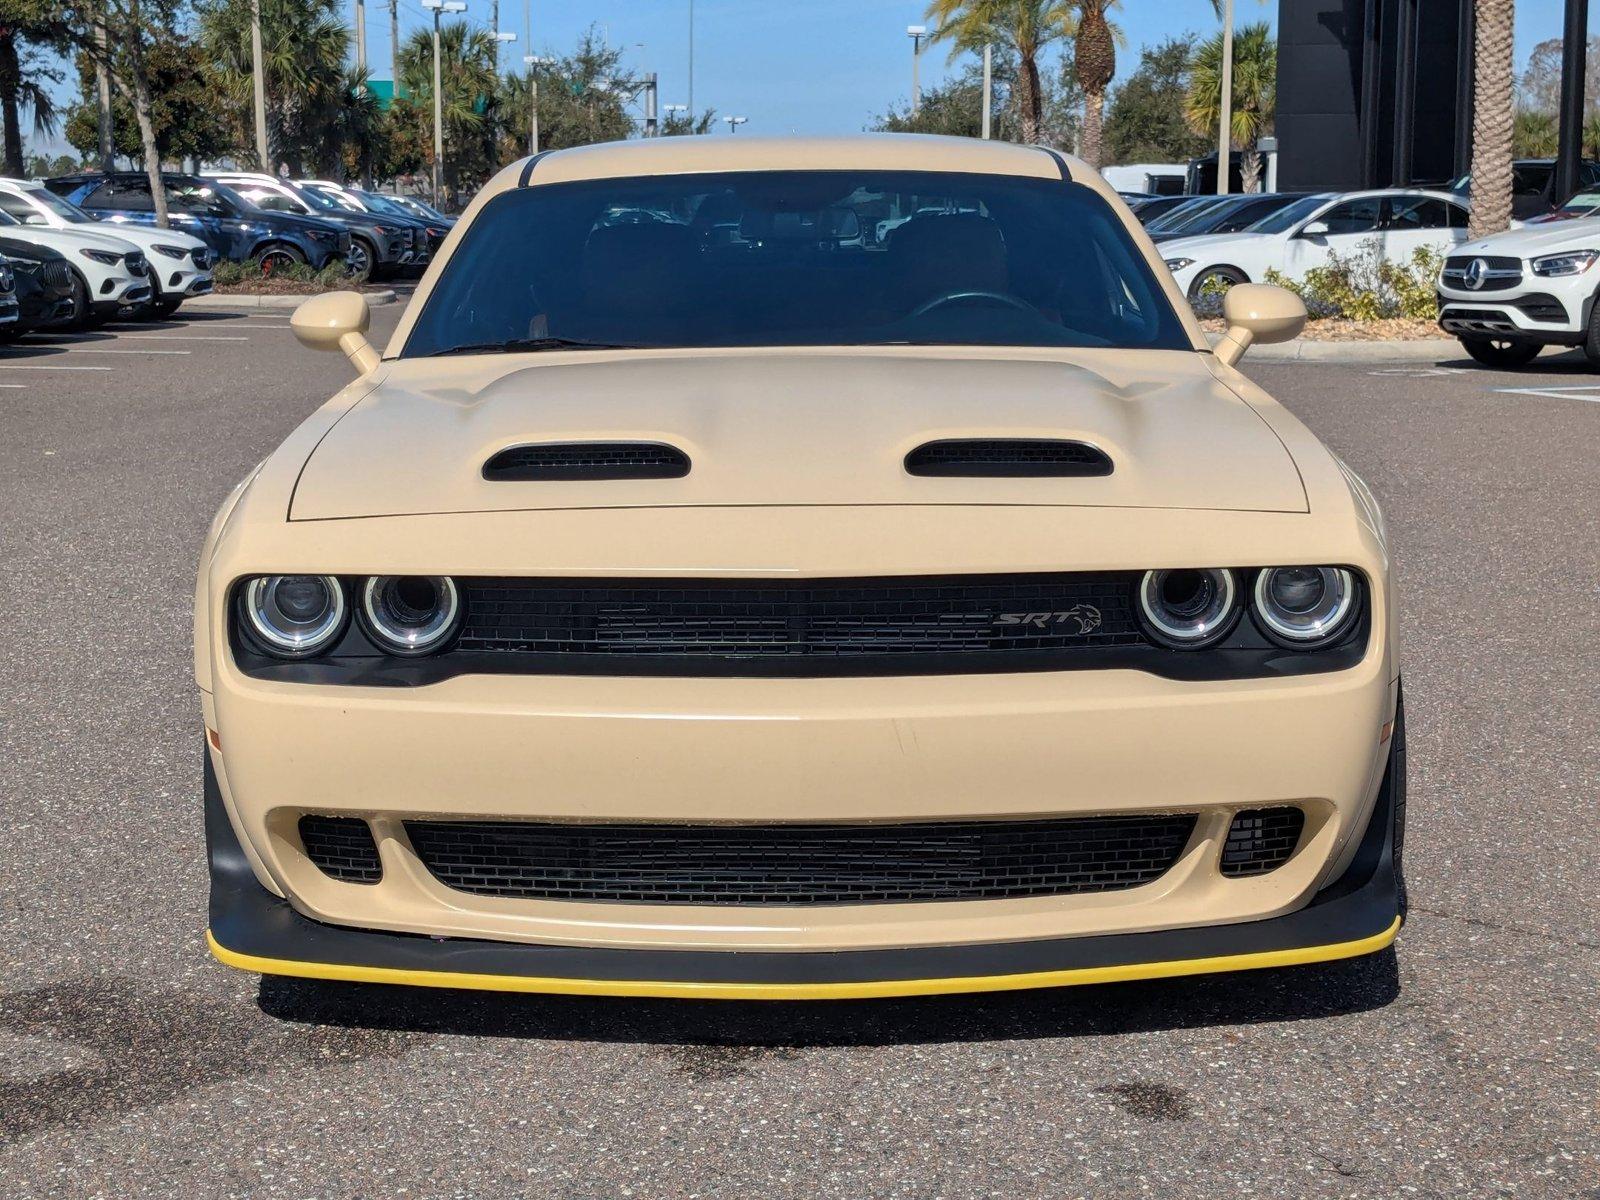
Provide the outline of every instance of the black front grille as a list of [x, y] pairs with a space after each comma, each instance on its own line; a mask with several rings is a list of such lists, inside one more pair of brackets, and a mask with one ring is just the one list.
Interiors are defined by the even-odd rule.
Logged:
[[605, 584], [554, 579], [462, 579], [467, 612], [457, 646], [462, 651], [605, 657], [630, 656], [710, 659], [833, 659], [879, 655], [979, 655], [1145, 645], [1133, 604], [1135, 572], [1017, 576], [785, 581], [621, 581]]
[[640, 442], [575, 442], [515, 446], [499, 451], [486, 462], [482, 470], [483, 477], [490, 481], [533, 481], [679, 478], [688, 474], [691, 462], [683, 451], [667, 444]]
[[715, 905], [803, 905], [982, 900], [1109, 891], [1149, 884], [1171, 868], [1188, 841], [1197, 818], [1190, 814], [1022, 821], [951, 822], [893, 825], [831, 824], [757, 825], [579, 825], [542, 823], [407, 821], [405, 827], [419, 858], [441, 883], [469, 894], [525, 899]]
[[[1498, 291], [1508, 290], [1519, 285], [1522, 278], [1522, 262], [1520, 258], [1505, 256], [1468, 256], [1448, 257], [1441, 273], [1442, 281], [1451, 288], [1459, 290]], [[1485, 267], [1485, 274], [1478, 288], [1474, 289], [1468, 287], [1466, 277], [1470, 265], [1481, 257]]]
[[298, 829], [306, 854], [318, 868], [331, 877], [345, 882], [376, 883], [382, 878], [382, 870], [377, 850], [367, 823], [364, 819], [307, 814], [299, 818]]
[[42, 264], [40, 275], [42, 282], [52, 289], [61, 290], [71, 290], [71, 278], [70, 269], [66, 263], [61, 261], [50, 261]]
[[1242, 877], [1264, 874], [1283, 865], [1297, 848], [1304, 825], [1304, 811], [1291, 806], [1241, 811], [1234, 817], [1221, 857], [1220, 869], [1223, 876]]
[[953, 439], [930, 442], [916, 448], [905, 457], [905, 468], [909, 474], [921, 476], [1011, 477], [1088, 477], [1109, 475], [1113, 468], [1111, 460], [1099, 449], [1083, 442], [1057, 439]]
[[124, 262], [129, 272], [135, 275], [143, 275], [147, 273], [147, 262], [142, 252], [135, 252], [124, 255]]

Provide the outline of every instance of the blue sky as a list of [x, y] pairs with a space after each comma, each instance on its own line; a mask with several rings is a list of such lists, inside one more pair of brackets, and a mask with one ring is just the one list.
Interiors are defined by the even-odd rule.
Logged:
[[[909, 98], [911, 65], [906, 25], [922, 23], [924, 6], [916, 0], [695, 0], [695, 106], [748, 117], [745, 133], [810, 134], [860, 131], [874, 114]], [[500, 28], [518, 34], [518, 42], [507, 48], [506, 62], [518, 66], [528, 44], [524, 36], [525, 4], [531, 6], [532, 44], [540, 54], [567, 50], [591, 24], [626, 52], [631, 69], [659, 72], [663, 104], [688, 101], [688, 0], [500, 0]], [[1209, 0], [1124, 0], [1115, 17], [1128, 42], [1119, 55], [1119, 77], [1133, 70], [1141, 46], [1189, 31], [1208, 34], [1217, 25]], [[1519, 0], [1517, 7], [1517, 60], [1519, 67], [1535, 42], [1560, 35], [1562, 0]], [[367, 0], [368, 59], [375, 76], [386, 76], [390, 62], [387, 0]], [[1236, 0], [1236, 22], [1276, 21], [1277, 0]], [[943, 46], [924, 52], [922, 74], [925, 83], [935, 82], [952, 69]], [[417, 0], [398, 0], [402, 34], [430, 23]], [[488, 28], [493, 0], [468, 0], [467, 19]], [[353, 25], [354, 0], [343, 0]]]

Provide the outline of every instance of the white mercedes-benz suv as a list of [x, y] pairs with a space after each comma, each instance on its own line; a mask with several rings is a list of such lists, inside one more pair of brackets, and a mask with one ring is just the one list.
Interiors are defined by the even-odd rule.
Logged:
[[1517, 367], [1531, 361], [1546, 346], [1581, 347], [1592, 364], [1600, 365], [1600, 324], [1593, 313], [1600, 282], [1600, 218], [1587, 218], [1515, 229], [1461, 246], [1445, 260], [1438, 282], [1440, 328], [1457, 337], [1472, 358], [1490, 367]]

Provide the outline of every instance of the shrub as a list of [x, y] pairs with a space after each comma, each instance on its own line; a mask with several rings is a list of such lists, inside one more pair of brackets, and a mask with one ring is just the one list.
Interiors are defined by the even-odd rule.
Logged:
[[1395, 317], [1432, 318], [1436, 313], [1435, 283], [1442, 261], [1440, 253], [1428, 247], [1418, 248], [1405, 262], [1382, 258], [1377, 238], [1368, 240], [1357, 253], [1347, 256], [1332, 254], [1325, 265], [1308, 270], [1302, 280], [1294, 281], [1271, 269], [1264, 281], [1288, 288], [1302, 298], [1312, 319], [1339, 317], [1355, 320], [1372, 320]]
[[269, 274], [263, 271], [259, 262], [255, 260], [240, 262], [222, 260], [216, 264], [213, 271], [215, 284], [220, 287], [284, 282], [304, 284], [307, 291], [335, 290], [350, 286], [350, 281], [343, 262], [331, 262], [319, 271], [306, 264], [284, 264], [276, 266]]

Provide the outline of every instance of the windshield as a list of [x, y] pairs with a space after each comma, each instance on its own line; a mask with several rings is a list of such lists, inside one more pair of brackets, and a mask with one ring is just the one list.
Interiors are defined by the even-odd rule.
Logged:
[[403, 209], [383, 196], [364, 191], [357, 191], [356, 194], [369, 211], [400, 217], [408, 221], [415, 219]]
[[1060, 181], [984, 174], [834, 171], [701, 174], [597, 180], [514, 189], [490, 200], [446, 263], [406, 344], [406, 357], [530, 342], [657, 346], [961, 344], [1193, 348], [1145, 260], [1107, 204], [1088, 188]]
[[408, 211], [427, 220], [443, 221], [448, 220], [442, 213], [423, 202], [412, 197], [395, 196], [388, 198]]
[[1600, 206], [1600, 192], [1579, 192], [1572, 197], [1562, 207], [1561, 212], [1586, 212]]
[[94, 219], [71, 203], [44, 188], [25, 188], [26, 197], [32, 202], [49, 209], [55, 214], [72, 223], [94, 223]]
[[1159, 232], [1170, 233], [1180, 233], [1206, 230], [1229, 211], [1239, 206], [1239, 200], [1231, 197], [1179, 208], [1171, 213]]
[[1146, 224], [1147, 231], [1154, 232], [1170, 231], [1177, 224], [1196, 214], [1207, 210], [1217, 202], [1215, 197], [1203, 198], [1189, 198], [1165, 209]]
[[1320, 209], [1333, 197], [1323, 194], [1305, 197], [1292, 203], [1248, 227], [1245, 232], [1274, 234], [1285, 232]]
[[304, 200], [315, 209], [322, 211], [330, 211], [342, 213], [350, 211], [347, 207], [340, 205], [317, 188], [292, 185], [284, 185], [291, 189], [296, 196]]

